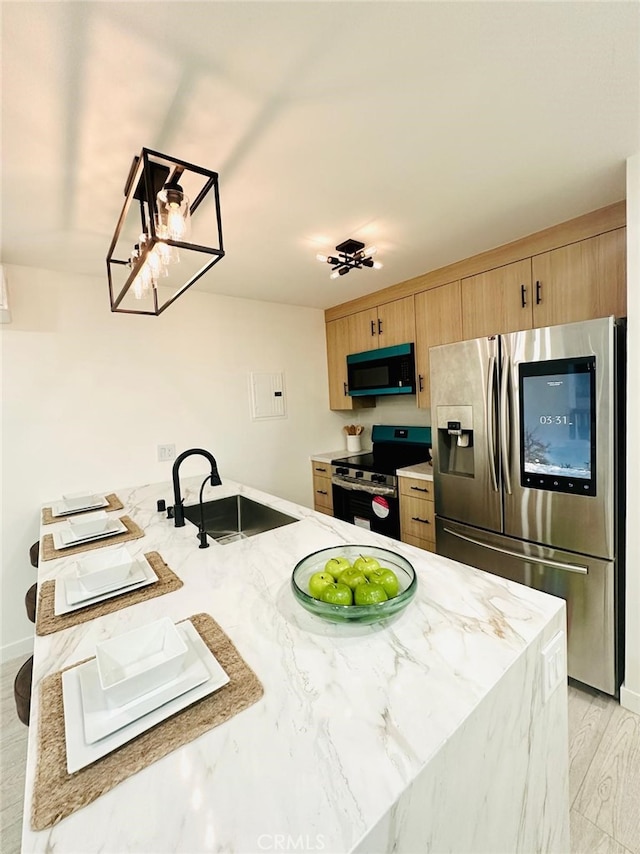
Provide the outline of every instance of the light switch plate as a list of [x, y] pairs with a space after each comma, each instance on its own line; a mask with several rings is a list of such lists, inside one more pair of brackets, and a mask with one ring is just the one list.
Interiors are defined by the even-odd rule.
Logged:
[[566, 681], [566, 655], [565, 632], [560, 629], [554, 636], [545, 646], [542, 650], [542, 679], [543, 701], [546, 702], [559, 685]]
[[175, 460], [176, 454], [175, 444], [163, 444], [157, 446], [157, 458], [159, 462], [171, 461]]

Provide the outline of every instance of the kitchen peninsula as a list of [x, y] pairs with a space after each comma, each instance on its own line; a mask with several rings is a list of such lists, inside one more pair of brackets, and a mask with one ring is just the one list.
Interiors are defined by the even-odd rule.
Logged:
[[[200, 549], [194, 525], [178, 528], [156, 508], [158, 498], [171, 503], [170, 483], [115, 490], [125, 513], [145, 534], [126, 545], [133, 555], [157, 551], [184, 584], [180, 589], [57, 632], [35, 638], [34, 686], [27, 767], [23, 853], [36, 852], [259, 852], [263, 851], [386, 852], [563, 852], [569, 849], [568, 796], [567, 693], [561, 686], [546, 696], [542, 685], [542, 650], [565, 625], [565, 602], [224, 479], [223, 485], [205, 490], [205, 501], [240, 493], [300, 520], [240, 542]], [[177, 622], [203, 612], [212, 615], [261, 682], [265, 693], [255, 704], [141, 770], [52, 827], [33, 832], [30, 819], [40, 726], [39, 685], [45, 676], [94, 655], [94, 644], [165, 616]], [[386, 625], [351, 626], [326, 623], [300, 608], [289, 589], [292, 568], [306, 554], [343, 543], [379, 546], [399, 552], [415, 566], [419, 590], [407, 609]], [[72, 572], [77, 556], [41, 561], [38, 584]], [[183, 479], [184, 504], [196, 504], [201, 477]], [[41, 535], [61, 527], [58, 523], [42, 527]]]

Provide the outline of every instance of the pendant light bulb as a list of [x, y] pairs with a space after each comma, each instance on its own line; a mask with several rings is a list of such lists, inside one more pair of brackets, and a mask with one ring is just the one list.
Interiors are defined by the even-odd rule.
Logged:
[[381, 262], [377, 261], [376, 260], [373, 264], [373, 269], [377, 269], [378, 270], [383, 268], [383, 264]]
[[334, 270], [330, 275], [330, 279], [337, 279], [341, 275], [339, 270]]
[[170, 181], [157, 193], [157, 216], [158, 236], [162, 238], [180, 241], [184, 241], [190, 233], [190, 203], [181, 186], [176, 181]]
[[316, 255], [316, 259], [321, 262], [326, 262], [328, 261], [328, 257], [323, 254], [319, 253]]

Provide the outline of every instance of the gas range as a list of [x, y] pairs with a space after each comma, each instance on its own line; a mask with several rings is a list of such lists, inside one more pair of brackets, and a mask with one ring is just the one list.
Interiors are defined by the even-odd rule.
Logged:
[[373, 425], [372, 438], [373, 447], [371, 452], [332, 460], [332, 484], [348, 489], [361, 488], [365, 491], [382, 495], [397, 495], [396, 469], [430, 460], [431, 427], [409, 427], [385, 425]]

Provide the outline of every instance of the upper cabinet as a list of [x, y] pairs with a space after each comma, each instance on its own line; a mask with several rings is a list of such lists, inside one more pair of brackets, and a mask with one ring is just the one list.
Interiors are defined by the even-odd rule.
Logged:
[[533, 326], [540, 327], [585, 320], [612, 315], [618, 317], [626, 317], [626, 227], [609, 232], [532, 257], [532, 279], [534, 284], [533, 305]]
[[415, 294], [416, 354], [417, 388], [418, 408], [430, 408], [429, 361], [429, 347], [460, 341], [462, 335], [461, 282], [457, 281]]
[[336, 410], [350, 410], [375, 406], [375, 398], [367, 397], [351, 398], [348, 394], [346, 359], [347, 355], [399, 344], [415, 342], [414, 299], [413, 296], [383, 304], [376, 308], [361, 311], [327, 322], [326, 329], [330, 408]]
[[352, 349], [353, 338], [352, 334], [354, 325], [351, 317], [343, 317], [326, 323], [326, 335], [330, 409], [335, 410], [349, 410], [374, 406], [375, 398], [351, 398], [348, 393], [346, 358], [349, 353], [358, 351]]
[[413, 295], [406, 298], [392, 301], [367, 310], [357, 312], [348, 316], [351, 348], [349, 352], [354, 353], [400, 344], [415, 342], [414, 302]]
[[504, 333], [531, 328], [532, 324], [531, 293], [531, 260], [527, 258], [477, 275], [462, 279], [462, 327], [464, 340]]
[[626, 316], [626, 228], [621, 228], [583, 240], [462, 280], [463, 339], [468, 339], [532, 328], [536, 328], [586, 320], [611, 315], [618, 317]]
[[619, 202], [471, 257], [434, 270], [407, 281], [325, 310], [331, 409], [350, 409], [375, 404], [375, 398], [349, 398], [347, 384], [346, 355], [354, 353], [415, 341], [418, 407], [430, 408], [429, 373], [429, 348], [440, 344], [608, 316], [626, 317], [626, 211], [624, 202]]

